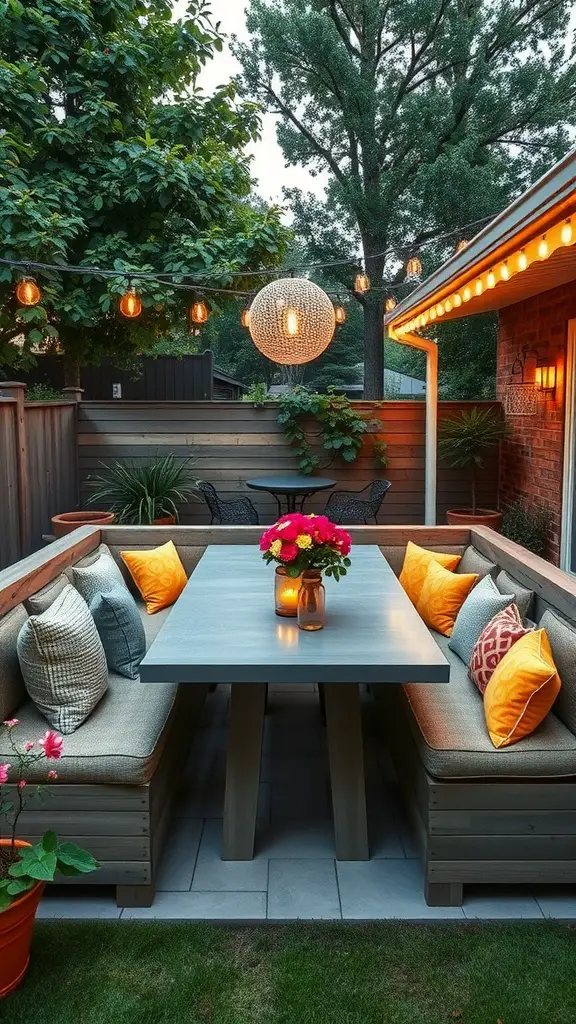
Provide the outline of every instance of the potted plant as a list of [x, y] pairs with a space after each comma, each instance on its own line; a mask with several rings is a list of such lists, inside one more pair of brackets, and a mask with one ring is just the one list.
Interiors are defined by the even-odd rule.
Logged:
[[[12, 992], [22, 980], [28, 967], [32, 934], [36, 913], [46, 882], [53, 881], [58, 871], [66, 877], [94, 871], [99, 866], [93, 856], [71, 842], [60, 842], [53, 831], [46, 832], [40, 842], [34, 845], [17, 838], [18, 821], [25, 806], [28, 784], [25, 777], [36, 763], [43, 760], [56, 761], [62, 756], [63, 738], [49, 729], [37, 743], [29, 739], [21, 750], [13, 739], [12, 730], [19, 724], [17, 719], [10, 719], [2, 724], [8, 731], [11, 749], [11, 763], [0, 764], [0, 819], [7, 821], [7, 827], [0, 832], [0, 999]], [[16, 786], [16, 801], [9, 800], [4, 789], [9, 780]], [[57, 778], [57, 772], [51, 769], [47, 773], [47, 780], [52, 781]], [[35, 789], [37, 796], [42, 797], [43, 787], [39, 784]]]
[[188, 459], [177, 462], [174, 453], [140, 464], [117, 462], [106, 468], [106, 474], [93, 479], [99, 485], [89, 498], [89, 503], [106, 503], [114, 513], [119, 523], [134, 525], [174, 525], [178, 520], [177, 503], [184, 503], [192, 497], [195, 489], [194, 484], [186, 481], [187, 469], [192, 460]]
[[440, 425], [439, 436], [439, 454], [451, 467], [468, 469], [470, 473], [471, 493], [471, 506], [449, 510], [447, 514], [447, 520], [450, 525], [486, 525], [496, 530], [500, 529], [502, 522], [502, 513], [494, 510], [479, 508], [477, 504], [477, 492], [478, 472], [484, 467], [484, 458], [489, 451], [497, 448], [500, 442], [507, 434], [507, 426], [497, 409], [473, 407], [462, 411], [459, 416], [447, 419]]
[[115, 518], [114, 513], [109, 511], [84, 510], [80, 511], [62, 513], [51, 517], [52, 529], [53, 535], [57, 538], [62, 537], [72, 532], [79, 527], [87, 525], [94, 526], [104, 526], [111, 525]]

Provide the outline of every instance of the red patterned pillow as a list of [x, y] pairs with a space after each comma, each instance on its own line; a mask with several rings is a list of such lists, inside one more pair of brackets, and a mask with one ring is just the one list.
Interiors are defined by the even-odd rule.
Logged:
[[477, 641], [472, 654], [469, 667], [469, 677], [483, 694], [497, 666], [517, 640], [532, 630], [523, 626], [521, 616], [515, 604], [511, 604], [492, 619], [485, 628]]

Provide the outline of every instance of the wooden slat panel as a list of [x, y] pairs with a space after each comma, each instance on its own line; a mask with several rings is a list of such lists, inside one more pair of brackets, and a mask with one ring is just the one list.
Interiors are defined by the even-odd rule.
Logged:
[[458, 859], [467, 860], [517, 860], [521, 859], [540, 860], [565, 860], [576, 857], [576, 836], [559, 834], [547, 835], [507, 835], [482, 835], [436, 836], [431, 837], [429, 843], [429, 855], [433, 861], [454, 860]]
[[68, 566], [73, 564], [100, 544], [100, 532], [99, 528], [84, 526], [69, 535], [54, 542], [48, 546], [0, 572], [0, 616], [36, 592], [52, 580]]
[[[429, 828], [431, 834], [448, 835], [489, 835], [493, 836], [516, 835], [555, 835], [576, 836], [576, 811], [547, 809], [538, 811], [531, 809], [510, 809], [503, 810], [490, 809], [484, 810], [431, 810], [429, 816]], [[573, 845], [576, 853], [576, 837]]]
[[25, 421], [28, 470], [30, 485], [30, 522], [31, 550], [36, 550], [42, 546], [42, 535], [50, 532], [50, 517], [61, 512], [74, 510], [79, 506], [76, 431], [76, 402], [65, 404], [26, 403], [25, 408]]
[[467, 783], [458, 782], [441, 784], [435, 781], [430, 789], [430, 806], [435, 809], [476, 810], [547, 810], [553, 808], [559, 810], [576, 810], [576, 787], [573, 782], [542, 782], [536, 783], [532, 781], [508, 783], [495, 780], [485, 784], [481, 782]]
[[547, 860], [544, 858], [531, 860], [468, 860], [460, 860], [428, 862], [428, 877], [431, 882], [489, 883], [514, 884], [561, 883], [576, 883], [576, 859], [562, 860]]
[[13, 399], [0, 398], [0, 569], [16, 561], [21, 556], [20, 545], [18, 487], [17, 446], [15, 413], [16, 403]]

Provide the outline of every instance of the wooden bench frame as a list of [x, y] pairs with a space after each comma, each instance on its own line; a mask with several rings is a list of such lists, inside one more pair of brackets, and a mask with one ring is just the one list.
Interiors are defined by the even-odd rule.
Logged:
[[[426, 899], [432, 905], [460, 905], [465, 883], [576, 882], [576, 778], [556, 780], [440, 780], [430, 777], [420, 761], [403, 706], [391, 687], [374, 687], [399, 779], [416, 832], [425, 869]], [[115, 884], [120, 906], [150, 905], [153, 899], [156, 873], [168, 826], [177, 777], [187, 753], [187, 741], [205, 695], [198, 687], [183, 688], [172, 716], [173, 727], [152, 780], [145, 787], [58, 785], [51, 787], [54, 797], [47, 810], [28, 811], [23, 821], [28, 836], [36, 838], [48, 825], [93, 850], [103, 864], [101, 871], [81, 880], [86, 884]], [[152, 547], [172, 538], [176, 544], [195, 549], [193, 561], [198, 560], [207, 544], [257, 544], [262, 527], [110, 527], [101, 529], [84, 527], [0, 573], [0, 616], [31, 595], [104, 541], [112, 547]], [[573, 621], [576, 604], [576, 580], [487, 528], [362, 526], [350, 528], [354, 543], [378, 544], [398, 561], [408, 540], [439, 550], [464, 549], [469, 542], [536, 593], [536, 617], [548, 606]]]

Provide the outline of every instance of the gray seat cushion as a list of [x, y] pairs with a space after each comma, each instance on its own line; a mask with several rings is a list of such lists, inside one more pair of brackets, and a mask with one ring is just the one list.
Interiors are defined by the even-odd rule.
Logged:
[[534, 598], [534, 592], [524, 586], [513, 576], [503, 570], [499, 574], [496, 579], [496, 584], [500, 592], [504, 594], [513, 594], [515, 603], [523, 620], [528, 619], [532, 610]]
[[476, 549], [473, 545], [469, 545], [466, 549], [459, 564], [456, 569], [456, 573], [462, 573], [464, 574], [475, 573], [481, 578], [490, 575], [494, 580], [500, 571], [498, 565], [490, 561]]
[[576, 736], [551, 712], [534, 733], [510, 747], [495, 749], [490, 741], [485, 722], [482, 697], [468, 677], [466, 665], [449, 649], [447, 638], [432, 633], [451, 666], [451, 677], [448, 685], [409, 684], [402, 687], [402, 699], [421, 759], [430, 775], [440, 778], [554, 778], [576, 775]]
[[19, 604], [0, 619], [0, 722], [12, 716], [27, 697], [25, 685], [20, 668], [17, 652], [17, 639], [21, 629], [28, 617], [24, 606]]
[[539, 623], [539, 628], [545, 628], [549, 640], [554, 660], [562, 683], [562, 687], [554, 705], [554, 712], [564, 723], [567, 727], [576, 733], [576, 627], [570, 624], [553, 611], [547, 610], [542, 616]]

